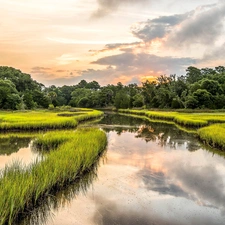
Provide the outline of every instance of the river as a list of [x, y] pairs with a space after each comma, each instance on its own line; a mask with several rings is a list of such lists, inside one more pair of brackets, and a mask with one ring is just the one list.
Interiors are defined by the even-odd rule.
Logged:
[[[189, 134], [170, 124], [145, 121], [141, 119], [113, 114], [107, 114], [101, 121], [93, 126], [97, 126], [106, 131], [108, 139], [108, 145], [105, 153], [92, 171], [66, 189], [51, 196], [42, 203], [20, 223], [20, 225], [31, 224], [40, 225], [44, 224], [51, 225], [191, 225], [225, 225], [225, 156], [206, 149], [193, 134]], [[27, 164], [39, 155], [29, 148], [31, 140], [27, 139], [16, 143], [9, 143], [9, 151], [6, 155], [4, 148], [7, 143], [0, 143], [0, 166], [14, 157], [24, 159]], [[16, 149], [13, 153], [12, 146]]]

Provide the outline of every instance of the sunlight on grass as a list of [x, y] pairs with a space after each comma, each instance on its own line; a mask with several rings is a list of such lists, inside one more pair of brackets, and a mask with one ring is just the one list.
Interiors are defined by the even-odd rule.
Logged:
[[64, 112], [60, 114], [56, 112], [35, 111], [27, 112], [0, 112], [0, 130], [28, 130], [49, 129], [58, 129], [73, 128], [77, 126], [79, 122], [87, 120], [93, 118], [100, 117], [103, 113], [99, 111], [95, 110], [86, 110], [82, 109], [82, 111], [78, 113], [70, 112]]
[[80, 176], [92, 166], [98, 159], [100, 154], [105, 148], [107, 140], [105, 133], [99, 129], [89, 128], [85, 128], [74, 131], [58, 131], [38, 136], [36, 141], [39, 147], [55, 148], [55, 151], [51, 151], [46, 155], [44, 155], [42, 161], [36, 161], [27, 167], [20, 163], [15, 162], [11, 165], [5, 167], [5, 169], [1, 171], [0, 188], [0, 224], [13, 224], [18, 214], [33, 206], [40, 197], [47, 195], [49, 191], [55, 188], [60, 188]]

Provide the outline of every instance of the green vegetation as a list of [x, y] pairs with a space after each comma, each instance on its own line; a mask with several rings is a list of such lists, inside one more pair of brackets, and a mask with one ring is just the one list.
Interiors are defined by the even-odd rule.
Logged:
[[[162, 120], [169, 121], [174, 123], [185, 127], [200, 128], [197, 131], [197, 134], [202, 141], [212, 147], [221, 149], [225, 151], [225, 135], [224, 137], [225, 129], [225, 113], [192, 113], [170, 112], [155, 111], [139, 110], [134, 110], [120, 109], [119, 112], [128, 114], [141, 115], [142, 118], [148, 118], [156, 120]], [[187, 132], [192, 133], [196, 133], [196, 131], [192, 130], [184, 130]], [[213, 123], [221, 123], [219, 124], [209, 125]], [[178, 126], [178, 128], [183, 130], [183, 128]]]
[[100, 154], [105, 148], [107, 139], [105, 133], [97, 129], [85, 129], [80, 129], [76, 131], [64, 131], [52, 132], [38, 136], [36, 142], [40, 146], [47, 148], [55, 147], [55, 151], [51, 151], [43, 157], [42, 161], [35, 161], [31, 166], [26, 167], [16, 162], [12, 165], [7, 167], [1, 172], [0, 187], [0, 194], [1, 198], [0, 203], [0, 224], [14, 224], [19, 214], [32, 208], [41, 197], [47, 196], [52, 189], [59, 189], [71, 182], [75, 179], [80, 176], [92, 166], [98, 159]]
[[225, 150], [225, 135], [224, 137], [225, 129], [225, 124], [213, 124], [215, 125], [210, 125], [210, 126], [199, 129], [198, 132], [199, 137], [204, 143], [209, 145], [212, 147], [217, 148], [223, 150]]
[[119, 113], [120, 115], [132, 117], [137, 118], [139, 118], [143, 120], [150, 121], [152, 123], [159, 123], [175, 125], [178, 129], [190, 134], [196, 134], [197, 132], [195, 128], [187, 127], [185, 127], [181, 126], [174, 122], [170, 120], [156, 119], [152, 119], [149, 117], [136, 114]]
[[[29, 166], [25, 166], [18, 162], [15, 162], [11, 165], [5, 167], [0, 174], [0, 224], [14, 224], [15, 219], [20, 216], [21, 213], [34, 207], [40, 197], [45, 197], [53, 189], [59, 189], [80, 176], [86, 171], [90, 169], [106, 146], [106, 136], [103, 131], [96, 129], [86, 129], [88, 128], [75, 131], [50, 131], [44, 134], [32, 133], [1, 133], [0, 138], [4, 142], [16, 142], [22, 145], [26, 144], [30, 139], [35, 137], [34, 146], [37, 149], [48, 150], [48, 154], [43, 154], [42, 159], [35, 162]], [[73, 112], [69, 111], [57, 112], [53, 111], [7, 112], [4, 111], [0, 112], [0, 129], [4, 131], [13, 130], [33, 130], [54, 129], [75, 128], [79, 122], [94, 118], [100, 117], [103, 113], [97, 110], [83, 109], [75, 109]], [[7, 152], [11, 152], [10, 148]]]
[[186, 74], [181, 76], [171, 75], [170, 76], [164, 75], [157, 77], [155, 81], [144, 81], [140, 86], [133, 84], [123, 85], [120, 81], [116, 85], [110, 84], [101, 87], [96, 81], [89, 82], [82, 80], [77, 84], [69, 86], [65, 85], [61, 87], [57, 87], [53, 85], [46, 87], [44, 85], [33, 80], [29, 74], [25, 74], [18, 70], [11, 67], [0, 66], [0, 109], [24, 110], [25, 109], [47, 108], [51, 110], [61, 107], [66, 107], [70, 106], [74, 107], [97, 108], [105, 107], [128, 108], [138, 107], [162, 109], [223, 109], [225, 98], [225, 67], [219, 66], [214, 68], [203, 68], [201, 69], [191, 66], [186, 69]]
[[225, 121], [225, 113], [190, 113], [172, 112], [166, 111], [168, 112], [162, 111], [158, 111], [138, 110], [134, 110], [120, 109], [119, 112], [126, 113], [130, 113], [139, 115], [143, 115], [152, 119], [158, 119], [163, 120], [172, 121], [180, 125], [188, 127], [195, 127], [197, 128], [209, 125], [211, 123], [224, 123]]
[[0, 112], [0, 130], [26, 130], [49, 129], [59, 129], [72, 128], [76, 127], [79, 122], [93, 118], [95, 118], [100, 117], [103, 113], [99, 111], [95, 110], [84, 110], [84, 109], [78, 113], [72, 112], [61, 112], [63, 113], [54, 112], [48, 111], [50, 112], [40, 111], [18, 112], [19, 111], [13, 112]]

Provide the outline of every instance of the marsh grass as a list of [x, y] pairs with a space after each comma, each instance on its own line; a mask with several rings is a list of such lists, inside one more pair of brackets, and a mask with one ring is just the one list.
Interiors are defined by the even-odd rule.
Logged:
[[181, 126], [172, 121], [168, 120], [170, 121], [164, 120], [154, 119], [148, 118], [150, 117], [143, 116], [132, 114], [120, 113], [120, 115], [127, 116], [131, 116], [131, 117], [143, 119], [144, 121], [148, 121], [152, 123], [159, 123], [170, 124], [176, 126], [178, 129], [190, 134], [197, 134], [197, 130], [193, 128], [189, 128]]
[[[190, 133], [197, 134], [201, 141], [210, 146], [221, 150], [225, 150], [225, 113], [221, 112], [203, 113], [197, 113], [175, 112], [161, 112], [141, 110], [119, 110], [119, 112], [144, 116], [148, 118], [155, 119], [159, 119], [167, 121], [173, 121], [178, 128]], [[198, 128], [198, 130], [192, 130], [186, 128]]]
[[206, 126], [213, 123], [225, 123], [225, 113], [193, 113], [173, 112], [156, 111], [138, 110], [119, 110], [119, 112], [126, 113], [141, 115], [145, 116], [152, 119], [157, 119], [169, 121], [172, 121], [182, 126], [189, 127], [198, 128]]
[[55, 189], [50, 191], [48, 195], [44, 198], [41, 198], [37, 203], [33, 211], [31, 212], [25, 213], [19, 218], [18, 219], [18, 224], [21, 225], [47, 224], [46, 223], [50, 217], [54, 216], [53, 212], [51, 211], [56, 211], [67, 204], [76, 197], [77, 194], [81, 193], [86, 194], [89, 188], [94, 180], [97, 179], [97, 172], [99, 164], [99, 161], [96, 161], [90, 169], [90, 171], [85, 172], [82, 176], [82, 177], [76, 179], [70, 183], [65, 187], [62, 187], [62, 189]]
[[71, 117], [85, 114], [87, 113], [83, 112], [66, 112], [64, 113], [60, 113], [56, 115], [66, 117]]
[[[103, 113], [99, 111], [95, 110], [82, 109], [82, 111], [77, 112], [63, 112], [64, 116], [61, 116], [56, 112], [37, 111], [23, 112], [0, 112], [0, 130], [4, 131], [13, 130], [25, 130], [56, 129], [75, 128], [79, 122], [94, 118], [100, 117]], [[66, 117], [65, 115], [70, 115]]]
[[14, 221], [23, 214], [23, 212], [33, 208], [39, 199], [46, 196], [53, 190], [61, 188], [78, 178], [86, 171], [90, 170], [92, 166], [98, 159], [100, 154], [105, 148], [107, 140], [105, 133], [98, 129], [83, 128], [73, 132], [68, 132], [60, 131], [53, 133], [46, 133], [36, 138], [40, 146], [55, 147], [55, 151], [51, 151], [43, 157], [42, 161], [36, 161], [28, 166], [25, 166], [19, 162], [15, 162], [1, 171], [0, 178], [0, 225], [9, 224], [14, 224]]
[[213, 124], [215, 125], [210, 125], [210, 126], [199, 129], [198, 132], [199, 138], [206, 144], [214, 148], [218, 148], [224, 151], [225, 149], [225, 124]]

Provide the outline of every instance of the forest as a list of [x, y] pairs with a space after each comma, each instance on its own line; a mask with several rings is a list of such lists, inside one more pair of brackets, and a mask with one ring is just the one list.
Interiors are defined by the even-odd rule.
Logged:
[[4, 66], [0, 66], [0, 109], [17, 110], [35, 109], [40, 108], [52, 109], [65, 106], [79, 107], [96, 108], [114, 107], [118, 109], [135, 108], [178, 109], [223, 109], [225, 106], [225, 66], [219, 66], [214, 68], [204, 68], [200, 69], [196, 67], [190, 66], [186, 69], [186, 74], [181, 76], [175, 74], [169, 75], [162, 75], [157, 77], [155, 81], [149, 81], [147, 80], [138, 86], [136, 83], [124, 85], [119, 81], [116, 85], [110, 84], [101, 87], [97, 81], [88, 82], [83, 80], [76, 84], [70, 86], [66, 85], [59, 87], [52, 85], [48, 87], [32, 79], [30, 75], [22, 72], [15, 68]]

